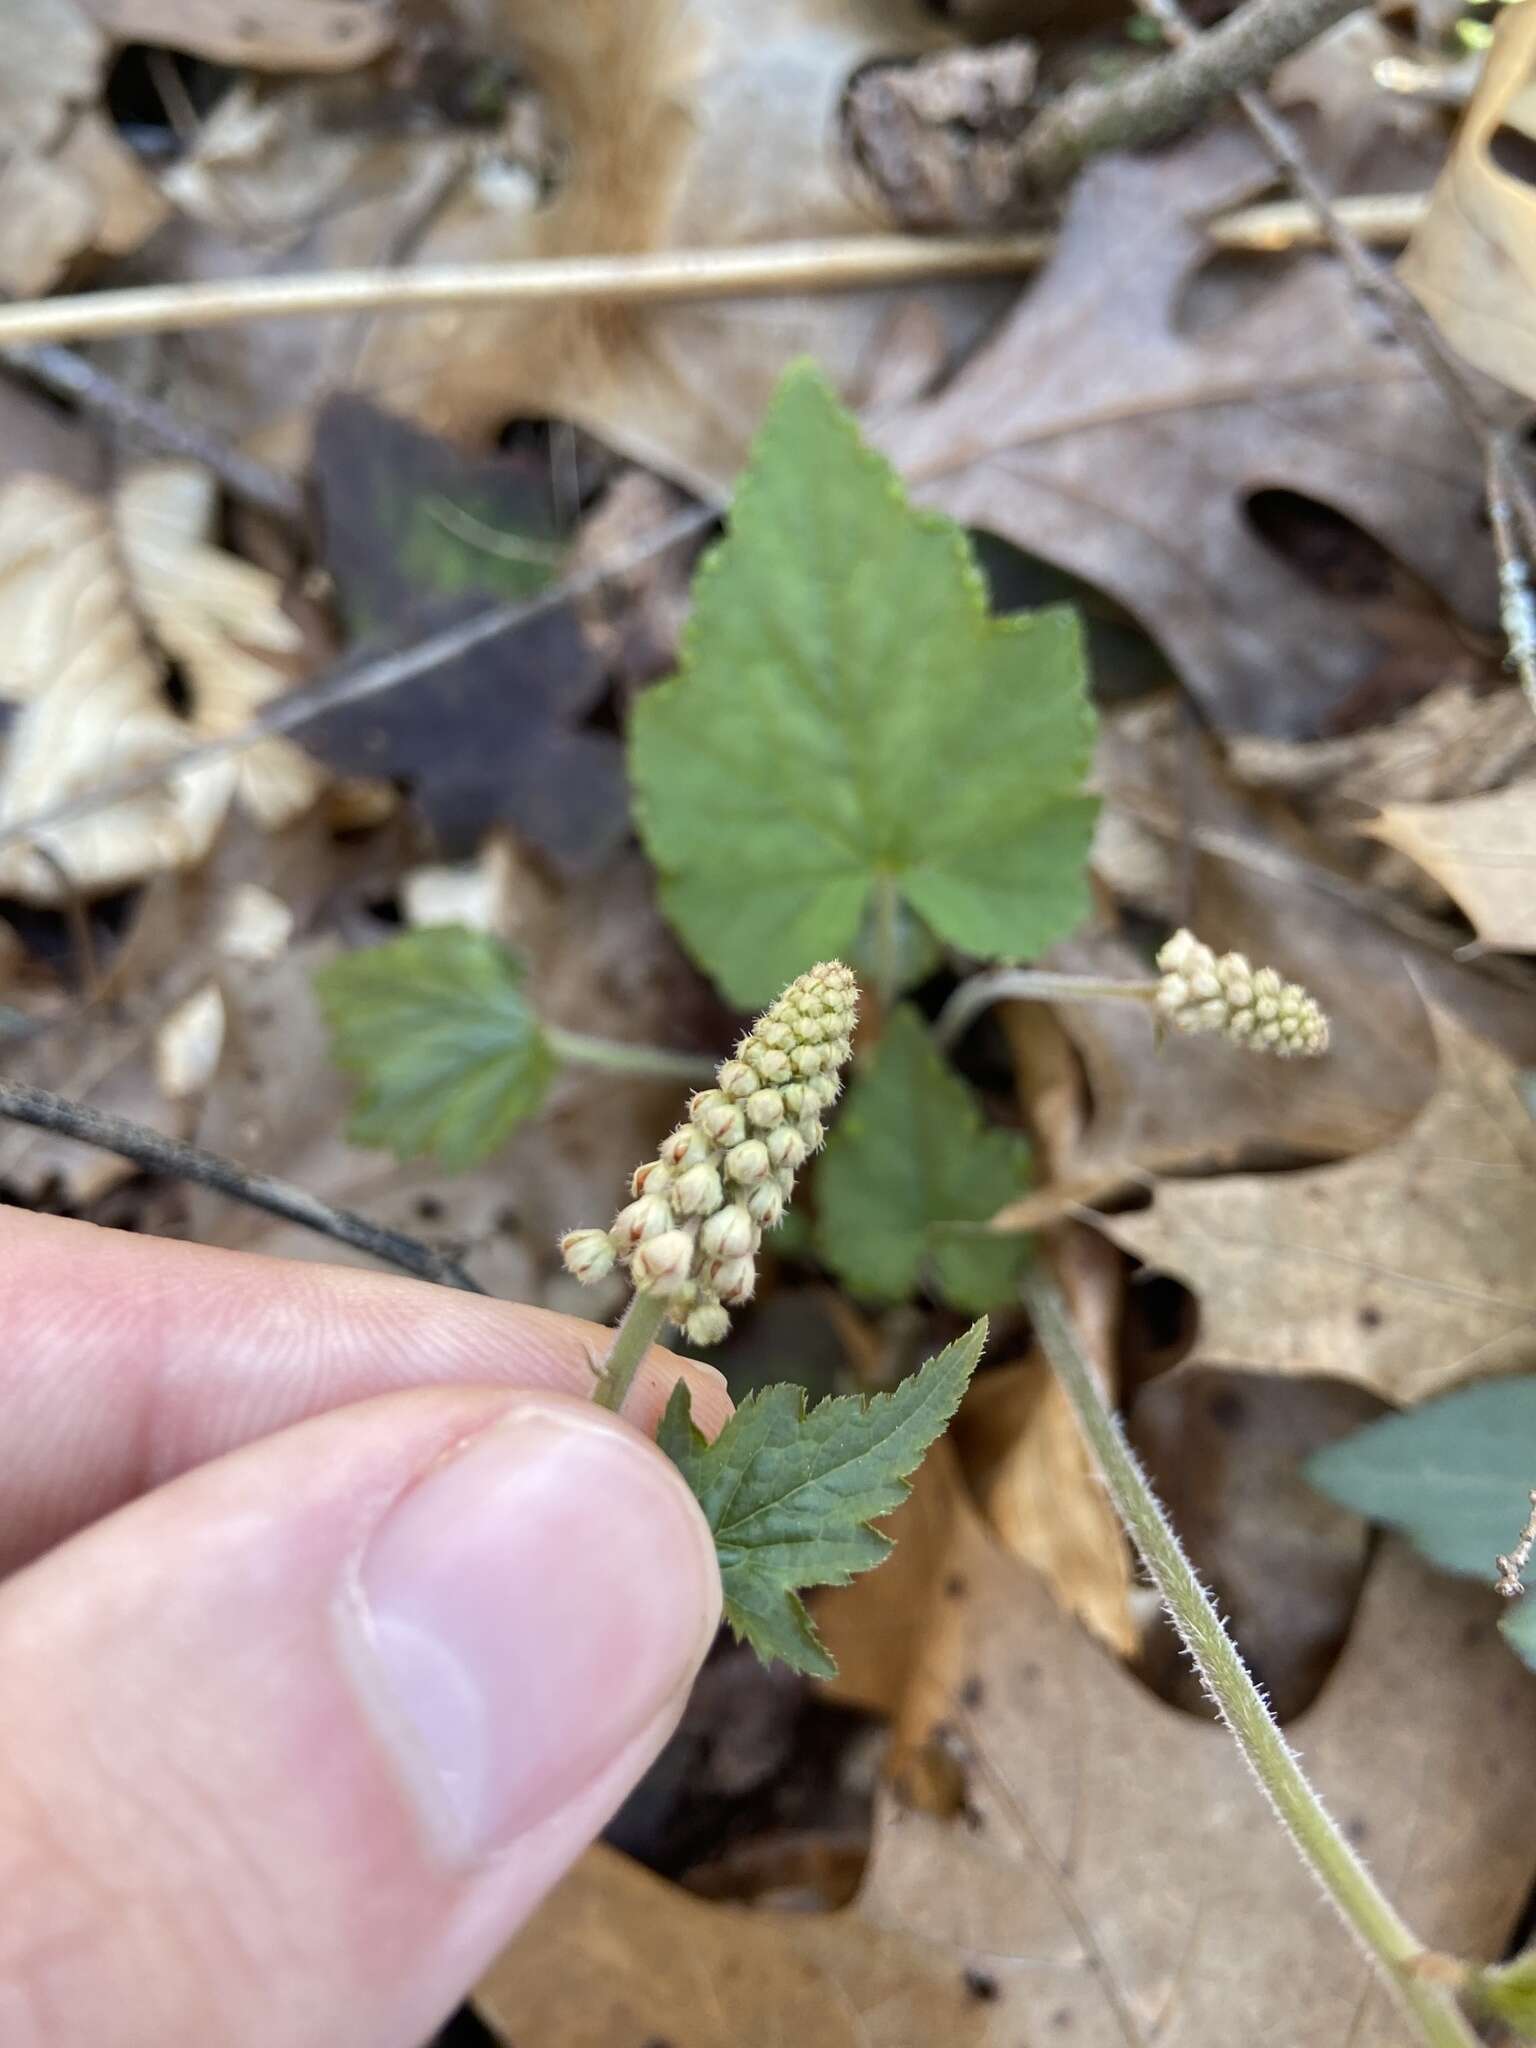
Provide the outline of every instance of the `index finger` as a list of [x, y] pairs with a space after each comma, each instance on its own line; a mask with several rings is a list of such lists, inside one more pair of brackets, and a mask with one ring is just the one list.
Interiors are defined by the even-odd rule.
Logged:
[[[0, 1441], [7, 1447], [0, 1482], [0, 1572], [12, 1569], [86, 1524], [185, 1470], [308, 1416], [401, 1387], [463, 1381], [587, 1394], [607, 1339], [601, 1325], [392, 1276], [229, 1252], [118, 1232], [0, 1207], [0, 1291], [6, 1334], [0, 1352]], [[717, 1372], [657, 1349], [645, 1361], [626, 1405], [626, 1416], [652, 1431], [675, 1379], [687, 1379], [698, 1424], [712, 1434], [731, 1406]]]

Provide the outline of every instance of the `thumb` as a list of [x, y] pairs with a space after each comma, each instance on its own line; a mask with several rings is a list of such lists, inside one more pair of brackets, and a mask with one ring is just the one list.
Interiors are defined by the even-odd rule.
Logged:
[[247, 2048], [416, 2048], [630, 1789], [672, 1730], [720, 1614], [709, 1530], [681, 1480], [653, 1445], [593, 1406], [548, 1393], [458, 1387], [395, 1395], [311, 1420], [191, 1473], [95, 1525], [0, 1588], [0, 2038], [11, 2048]]

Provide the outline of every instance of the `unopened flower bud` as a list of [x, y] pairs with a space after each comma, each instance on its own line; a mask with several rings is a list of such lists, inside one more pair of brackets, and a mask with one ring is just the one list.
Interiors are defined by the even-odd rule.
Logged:
[[1243, 955], [1230, 952], [1219, 957], [1187, 930], [1179, 930], [1161, 949], [1156, 960], [1162, 975], [1154, 1002], [1160, 1015], [1175, 1028], [1186, 1033], [1222, 1035], [1237, 1043], [1285, 1057], [1315, 1056], [1328, 1048], [1329, 1022], [1317, 1002], [1298, 985], [1285, 982], [1274, 967], [1253, 968]]
[[643, 1164], [635, 1170], [631, 1180], [631, 1193], [636, 1196], [643, 1194], [659, 1194], [665, 1192], [673, 1177], [671, 1167], [657, 1158]]
[[648, 1194], [638, 1198], [618, 1213], [612, 1225], [613, 1240], [622, 1246], [633, 1246], [670, 1228], [673, 1220], [671, 1207], [665, 1194]]
[[744, 1106], [746, 1120], [758, 1129], [769, 1129], [779, 1124], [785, 1116], [785, 1103], [783, 1093], [774, 1089], [760, 1089], [746, 1099]]
[[709, 1146], [703, 1135], [692, 1126], [680, 1126], [669, 1135], [660, 1148], [661, 1158], [676, 1169], [683, 1170], [706, 1161], [709, 1155]]
[[806, 1113], [808, 1105], [807, 1091], [804, 1084], [798, 1081], [786, 1084], [782, 1089], [775, 1091], [779, 1095], [785, 1115], [797, 1119]]
[[799, 1120], [796, 1127], [807, 1154], [813, 1154], [819, 1150], [825, 1139], [825, 1130], [818, 1116], [810, 1115]]
[[743, 1186], [750, 1186], [765, 1179], [770, 1171], [771, 1163], [766, 1146], [761, 1140], [745, 1140], [725, 1155], [724, 1164], [725, 1176]]
[[560, 1241], [560, 1251], [566, 1268], [582, 1285], [593, 1285], [607, 1277], [613, 1271], [616, 1261], [615, 1250], [607, 1232], [592, 1228], [582, 1228], [566, 1233]]
[[803, 1163], [806, 1155], [805, 1147], [796, 1127], [788, 1125], [782, 1125], [769, 1133], [766, 1142], [768, 1156], [774, 1167], [785, 1167], [795, 1172]]
[[719, 1301], [704, 1296], [688, 1316], [684, 1326], [684, 1333], [690, 1342], [701, 1347], [708, 1347], [721, 1342], [730, 1331], [730, 1316]]
[[700, 1250], [710, 1258], [729, 1259], [750, 1255], [757, 1247], [759, 1231], [747, 1207], [740, 1204], [732, 1204], [718, 1209], [705, 1220], [700, 1230]]
[[637, 1246], [630, 1260], [629, 1272], [637, 1290], [665, 1296], [674, 1294], [688, 1281], [696, 1244], [692, 1233], [681, 1229], [672, 1229], [645, 1240]]
[[789, 1081], [796, 1071], [791, 1056], [775, 1048], [759, 1047], [748, 1062], [763, 1084], [772, 1085]]
[[712, 1163], [700, 1163], [687, 1168], [675, 1180], [669, 1193], [672, 1211], [679, 1216], [697, 1215], [706, 1216], [719, 1208], [723, 1197], [720, 1174]]
[[718, 1071], [717, 1078], [720, 1091], [732, 1100], [740, 1100], [749, 1096], [759, 1088], [759, 1081], [752, 1069], [739, 1059], [733, 1059], [724, 1063]]
[[742, 1107], [727, 1098], [718, 1091], [709, 1091], [710, 1098], [702, 1110], [694, 1109], [691, 1119], [716, 1145], [725, 1148], [740, 1142], [746, 1133], [746, 1120]]
[[753, 1220], [762, 1230], [772, 1230], [781, 1221], [784, 1211], [784, 1196], [775, 1182], [765, 1181], [753, 1187], [747, 1195], [745, 1207]]
[[755, 1286], [755, 1263], [752, 1257], [746, 1256], [713, 1263], [709, 1269], [710, 1283], [722, 1302], [737, 1306], [751, 1299]]

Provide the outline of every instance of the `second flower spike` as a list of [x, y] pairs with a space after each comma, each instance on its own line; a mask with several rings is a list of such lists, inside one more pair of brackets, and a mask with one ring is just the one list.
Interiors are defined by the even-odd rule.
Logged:
[[850, 1058], [858, 989], [850, 968], [828, 961], [797, 978], [762, 1016], [717, 1073], [717, 1085], [692, 1097], [687, 1117], [631, 1179], [632, 1199], [607, 1230], [572, 1230], [560, 1243], [567, 1269], [587, 1285], [602, 1279], [620, 1262], [638, 1291], [666, 1298], [668, 1317], [697, 1345], [716, 1344], [729, 1330], [727, 1307], [749, 1300], [755, 1288], [755, 1256], [763, 1231], [777, 1224], [792, 1193], [795, 1172], [823, 1142], [823, 1115], [840, 1093], [840, 1072]]

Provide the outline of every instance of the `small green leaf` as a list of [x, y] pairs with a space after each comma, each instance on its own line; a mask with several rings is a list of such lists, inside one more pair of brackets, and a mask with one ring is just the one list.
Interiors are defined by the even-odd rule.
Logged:
[[[1329, 1499], [1402, 1532], [1429, 1561], [1449, 1571], [1493, 1584], [1497, 1557], [1512, 1550], [1531, 1510], [1531, 1489], [1536, 1486], [1536, 1377], [1518, 1376], [1483, 1382], [1374, 1423], [1311, 1457], [1306, 1475]], [[1518, 1600], [1500, 1627], [1519, 1655], [1536, 1669], [1536, 1592]]]
[[808, 1410], [804, 1390], [791, 1384], [773, 1385], [747, 1397], [711, 1445], [692, 1424], [688, 1391], [681, 1381], [675, 1386], [657, 1438], [695, 1494], [715, 1535], [727, 1621], [766, 1661], [774, 1657], [811, 1676], [831, 1677], [837, 1668], [818, 1638], [797, 1592], [813, 1585], [844, 1585], [856, 1574], [879, 1564], [893, 1546], [871, 1523], [899, 1506], [908, 1491], [907, 1480], [953, 1416], [979, 1360], [987, 1333], [984, 1319], [886, 1395], [834, 1397]]
[[1094, 732], [1077, 614], [1061, 606], [1003, 620], [988, 615], [984, 583], [964, 531], [947, 518], [911, 507], [892, 468], [868, 446], [819, 373], [803, 363], [784, 376], [735, 496], [728, 535], [700, 568], [678, 676], [645, 694], [631, 719], [630, 754], [639, 827], [661, 875], [663, 906], [688, 945], [743, 1008], [764, 1002], [815, 958], [848, 956], [877, 882], [889, 878], [912, 911], [943, 939], [985, 958], [1030, 957], [1072, 928], [1088, 908], [1085, 869], [1094, 805], [1082, 792]]
[[1030, 1252], [1026, 1238], [993, 1235], [980, 1226], [1029, 1184], [1031, 1151], [1023, 1137], [988, 1127], [970, 1090], [939, 1055], [918, 1012], [905, 1005], [892, 1013], [874, 1056], [859, 1070], [833, 1127], [816, 1179], [818, 1251], [854, 1294], [876, 1303], [906, 1300], [929, 1278], [943, 1299], [966, 1311], [987, 1308], [1009, 1297]]
[[386, 1147], [403, 1159], [431, 1153], [449, 1170], [467, 1169], [492, 1153], [516, 1126], [538, 1110], [557, 1064], [524, 997], [522, 965], [495, 938], [460, 927], [434, 927], [337, 959], [319, 971], [315, 982], [338, 1065], [356, 1077], [360, 1085], [348, 1135], [361, 1144]]

